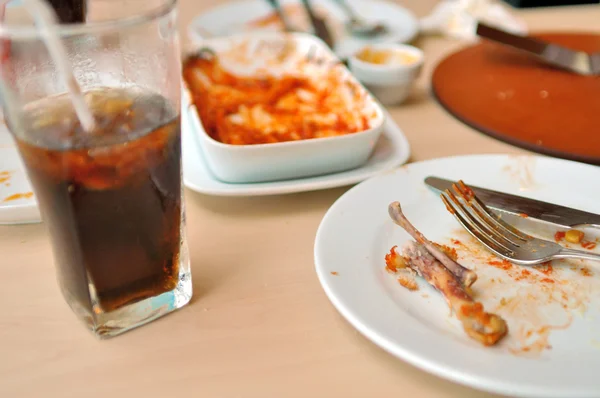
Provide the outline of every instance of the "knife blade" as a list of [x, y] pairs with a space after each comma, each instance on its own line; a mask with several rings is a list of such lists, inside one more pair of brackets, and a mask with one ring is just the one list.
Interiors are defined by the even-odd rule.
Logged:
[[329, 48], [333, 49], [334, 43], [330, 32], [328, 27], [324, 20], [316, 15], [309, 1], [310, 0], [302, 0], [304, 7], [314, 29], [315, 35], [325, 42]]
[[[493, 210], [505, 212], [515, 215], [519, 215], [526, 214], [528, 217], [569, 228], [578, 227], [589, 227], [600, 228], [600, 215], [559, 205], [554, 204], [487, 189], [474, 186], [465, 182], [485, 204]], [[455, 181], [430, 176], [424, 179], [426, 184], [438, 192], [444, 191], [451, 188]]]
[[476, 31], [477, 35], [485, 38], [505, 45], [528, 53], [544, 62], [569, 71], [583, 75], [596, 75], [600, 73], [600, 67], [597, 60], [598, 55], [591, 55], [583, 51], [577, 51], [556, 44], [525, 36], [516, 35], [479, 22]]

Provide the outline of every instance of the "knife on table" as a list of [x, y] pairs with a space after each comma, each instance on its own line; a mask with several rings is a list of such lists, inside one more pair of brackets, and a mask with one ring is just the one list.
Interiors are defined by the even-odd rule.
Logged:
[[324, 19], [317, 16], [312, 7], [309, 0], [303, 0], [302, 2], [312, 25], [313, 26], [315, 35], [325, 42], [329, 48], [333, 49], [334, 44], [332, 36], [326, 23]]
[[600, 75], [600, 53], [589, 54], [583, 51], [578, 51], [555, 44], [546, 42], [532, 37], [517, 35], [507, 32], [479, 22], [476, 29], [477, 36], [482, 37], [525, 52], [546, 63], [581, 75]]
[[[578, 227], [591, 227], [600, 229], [600, 215], [558, 205], [518, 196], [474, 186], [465, 182], [484, 203], [490, 208], [497, 211], [509, 213], [515, 215], [520, 215], [524, 214], [531, 218], [558, 225], [569, 228]], [[448, 189], [452, 190], [452, 184], [457, 182], [432, 176], [430, 176], [425, 179], [426, 184], [438, 192], [442, 192]]]
[[278, 0], [268, 0], [268, 2], [276, 13], [284, 28], [284, 31], [288, 32], [292, 32], [293, 31], [292, 27], [287, 18]]

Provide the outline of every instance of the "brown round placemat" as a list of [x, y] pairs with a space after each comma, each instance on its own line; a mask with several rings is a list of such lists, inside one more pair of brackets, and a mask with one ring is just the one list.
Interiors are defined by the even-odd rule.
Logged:
[[[435, 69], [432, 79], [433, 93], [442, 106], [458, 119], [484, 133], [505, 142], [540, 153], [600, 165], [600, 77], [582, 76], [548, 66], [520, 52], [492, 42], [483, 41], [478, 44], [461, 50], [445, 58]], [[600, 35], [592, 34], [548, 33], [536, 35], [536, 37], [572, 48], [589, 52], [600, 51]]]

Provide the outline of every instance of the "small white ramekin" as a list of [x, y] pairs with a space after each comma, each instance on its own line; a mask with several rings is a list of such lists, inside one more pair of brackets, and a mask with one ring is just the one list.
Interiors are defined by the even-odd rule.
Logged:
[[370, 49], [378, 50], [401, 51], [411, 55], [415, 58], [414, 62], [405, 64], [399, 63], [381, 64], [377, 64], [364, 61], [358, 58], [356, 54], [349, 59], [349, 64], [350, 70], [357, 79], [384, 105], [397, 105], [403, 102], [407, 98], [410, 93], [414, 83], [421, 71], [424, 60], [424, 55], [421, 50], [413, 46], [401, 44], [387, 43], [369, 44]]

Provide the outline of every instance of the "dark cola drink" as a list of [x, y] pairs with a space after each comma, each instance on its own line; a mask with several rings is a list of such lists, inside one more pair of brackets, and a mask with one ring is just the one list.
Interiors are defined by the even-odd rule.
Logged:
[[178, 113], [162, 96], [132, 89], [102, 89], [85, 93], [98, 125], [93, 132], [83, 132], [67, 95], [43, 99], [27, 106], [24, 112], [22, 131], [13, 131], [52, 241], [60, 285], [71, 304], [96, 314], [113, 311], [133, 303], [173, 290], [178, 285], [182, 226], [180, 125]]
[[86, 20], [87, 0], [45, 0], [51, 5], [55, 12], [58, 20], [60, 24], [80, 23], [84, 23]]

